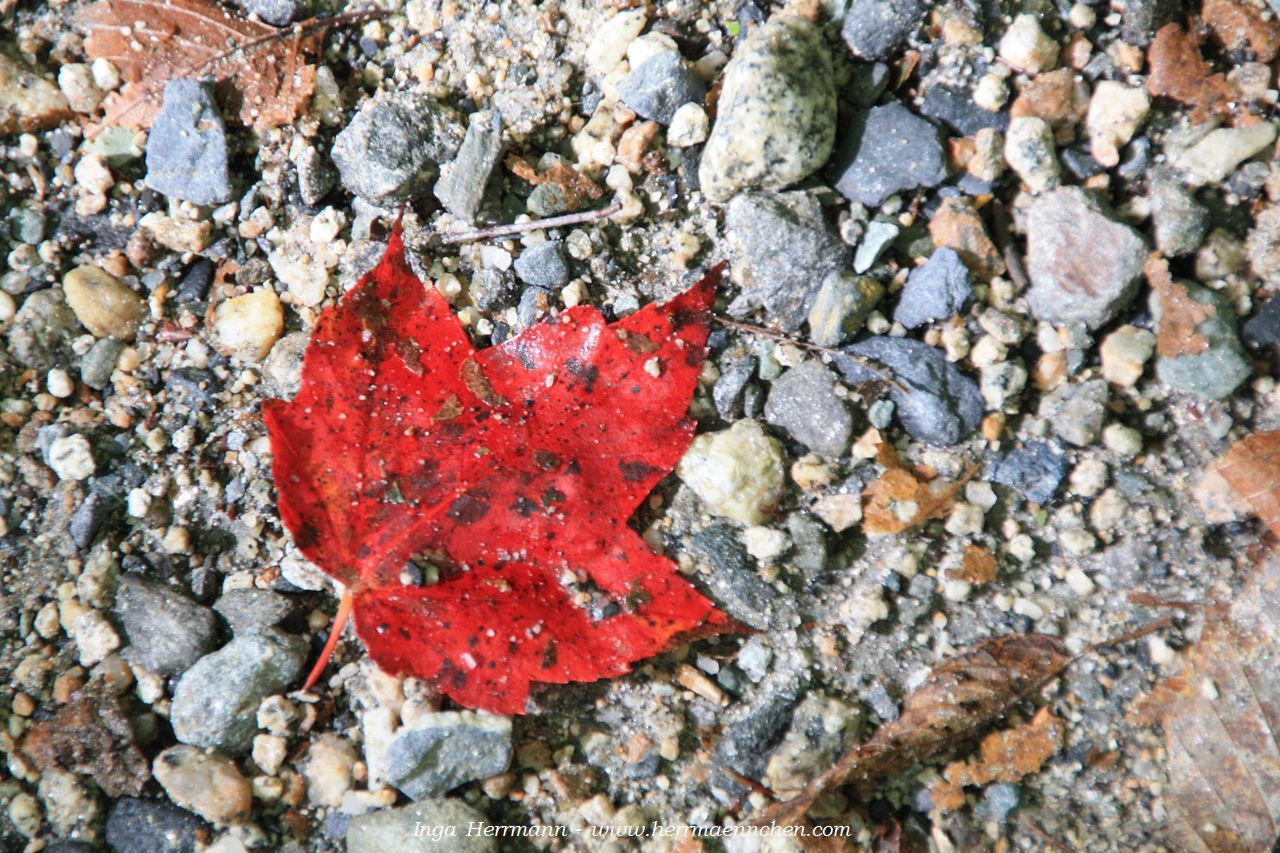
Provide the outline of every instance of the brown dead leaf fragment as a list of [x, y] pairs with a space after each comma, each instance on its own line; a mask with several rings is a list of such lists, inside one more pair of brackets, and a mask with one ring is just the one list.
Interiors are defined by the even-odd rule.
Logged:
[[882, 443], [878, 449], [877, 461], [886, 468], [883, 474], [864, 489], [863, 530], [869, 534], [897, 534], [912, 528], [930, 519], [943, 517], [949, 512], [967, 477], [955, 482], [933, 479], [920, 472], [909, 469], [890, 447]]
[[934, 807], [950, 811], [964, 804], [964, 787], [985, 785], [992, 782], [1016, 782], [1039, 770], [1046, 760], [1058, 751], [1062, 744], [1066, 725], [1047, 708], [1043, 707], [1026, 723], [990, 734], [981, 741], [978, 761], [972, 762], [961, 761], [949, 763], [943, 772], [943, 780], [939, 780], [930, 790]]
[[550, 184], [560, 188], [567, 210], [572, 211], [580, 209], [587, 200], [596, 200], [602, 197], [603, 191], [594, 181], [566, 164], [558, 161], [540, 174], [527, 160], [513, 154], [507, 157], [505, 165], [515, 175], [533, 185]]
[[1200, 123], [1216, 112], [1231, 111], [1232, 91], [1224, 75], [1210, 72], [1210, 68], [1201, 55], [1198, 42], [1178, 24], [1170, 23], [1159, 30], [1148, 49], [1148, 67], [1147, 90], [1152, 96], [1167, 97], [1192, 107], [1191, 120]]
[[80, 692], [52, 718], [34, 723], [20, 743], [20, 751], [40, 770], [58, 769], [90, 776], [105, 793], [112, 797], [140, 795], [151, 775], [148, 761], [136, 744], [131, 723], [117, 698], [89, 688]]
[[1017, 702], [1027, 698], [1061, 673], [1072, 659], [1058, 640], [1042, 634], [1020, 634], [983, 641], [934, 667], [923, 684], [906, 696], [900, 717], [880, 728], [870, 739], [851, 750], [793, 799], [773, 805], [751, 823], [758, 825], [802, 825], [811, 806], [824, 792], [843, 785], [866, 786], [889, 775], [905, 771], [978, 735], [1001, 717]]
[[1195, 301], [1186, 285], [1173, 280], [1169, 272], [1167, 261], [1153, 252], [1144, 266], [1144, 274], [1159, 300], [1160, 312], [1156, 344], [1156, 351], [1159, 356], [1171, 358], [1186, 355], [1194, 355], [1205, 351], [1209, 345], [1207, 339], [1197, 331], [1202, 322], [1217, 314], [1215, 306]]
[[1276, 536], [1280, 536], [1280, 431], [1266, 431], [1252, 434], [1233, 444], [1214, 466], [1215, 470]]
[[90, 59], [107, 59], [120, 70], [126, 85], [105, 100], [105, 124], [148, 128], [159, 110], [165, 83], [176, 77], [207, 78], [230, 83], [234, 89], [232, 108], [244, 124], [259, 130], [286, 124], [296, 117], [314, 90], [316, 69], [307, 62], [318, 54], [328, 21], [301, 22], [283, 33], [273, 26], [231, 15], [214, 0], [99, 0], [79, 15], [76, 22], [86, 31], [85, 50]]
[[1276, 676], [1280, 669], [1280, 559], [1273, 558], [1254, 576], [1229, 607], [1208, 612], [1201, 640], [1185, 652], [1182, 673], [1158, 686], [1143, 706], [1155, 709], [1165, 731], [1167, 782], [1164, 796], [1174, 816], [1169, 825], [1172, 848], [1189, 851], [1236, 851], [1261, 853], [1274, 849], [1280, 824], [1280, 682]]

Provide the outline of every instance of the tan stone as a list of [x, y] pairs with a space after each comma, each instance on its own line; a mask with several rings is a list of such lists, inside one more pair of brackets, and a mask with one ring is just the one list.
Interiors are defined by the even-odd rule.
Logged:
[[117, 278], [92, 265], [82, 265], [68, 272], [63, 280], [63, 290], [67, 301], [81, 323], [97, 337], [111, 337], [131, 342], [148, 313], [145, 300]]

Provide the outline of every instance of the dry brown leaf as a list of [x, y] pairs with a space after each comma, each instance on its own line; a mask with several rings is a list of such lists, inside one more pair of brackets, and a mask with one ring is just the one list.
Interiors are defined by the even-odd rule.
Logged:
[[828, 790], [845, 785], [863, 786], [910, 768], [978, 735], [1006, 713], [1013, 704], [1026, 698], [1061, 673], [1072, 660], [1058, 640], [1042, 634], [1019, 634], [984, 641], [935, 666], [923, 684], [906, 696], [899, 718], [881, 727], [870, 739], [850, 751], [794, 798], [774, 805], [752, 822], [756, 825], [801, 825], [816, 799]]
[[50, 719], [35, 722], [19, 744], [20, 751], [41, 771], [57, 769], [90, 776], [110, 797], [140, 795], [151, 776], [149, 762], [136, 744], [133, 729], [126, 711], [118, 698], [97, 687], [91, 686], [80, 691]]
[[877, 460], [886, 470], [863, 490], [865, 502], [863, 518], [864, 532], [896, 534], [912, 528], [930, 519], [942, 517], [948, 513], [968, 476], [954, 483], [931, 478], [931, 472], [913, 471], [906, 466], [891, 447], [883, 443], [878, 446]]
[[1144, 274], [1159, 300], [1160, 312], [1156, 344], [1157, 354], [1162, 357], [1175, 357], [1201, 353], [1209, 347], [1207, 339], [1197, 331], [1201, 323], [1217, 314], [1215, 306], [1202, 303], [1192, 298], [1185, 284], [1173, 280], [1166, 260], [1156, 253], [1152, 253], [1144, 266]]
[[568, 211], [580, 209], [586, 200], [596, 200], [602, 197], [603, 191], [594, 181], [563, 162], [557, 162], [547, 169], [540, 173], [526, 160], [512, 153], [505, 161], [506, 167], [519, 178], [535, 185], [547, 183], [561, 187]]
[[931, 788], [931, 797], [935, 807], [945, 810], [957, 809], [964, 804], [964, 787], [984, 785], [994, 782], [1016, 782], [1039, 770], [1047, 759], [1057, 752], [1062, 745], [1066, 725], [1046, 707], [1042, 707], [1027, 723], [987, 735], [981, 743], [978, 762], [957, 761], [947, 765], [940, 780]]
[[174, 77], [208, 78], [232, 84], [231, 108], [245, 125], [260, 129], [284, 125], [295, 118], [315, 88], [315, 67], [307, 62], [319, 52], [325, 29], [346, 17], [303, 21], [286, 30], [231, 15], [214, 0], [99, 0], [80, 14], [76, 22], [87, 31], [85, 50], [90, 59], [107, 59], [120, 70], [126, 85], [105, 100], [105, 124], [148, 128], [159, 110], [165, 84]]
[[1233, 444], [1215, 465], [1214, 469], [1268, 527], [1276, 536], [1280, 536], [1280, 431], [1266, 431], [1252, 434]]
[[1233, 101], [1232, 91], [1224, 75], [1220, 73], [1211, 73], [1209, 66], [1201, 56], [1198, 42], [1177, 23], [1169, 23], [1159, 30], [1148, 49], [1148, 67], [1147, 90], [1151, 95], [1167, 97], [1193, 107], [1191, 118], [1194, 123], [1204, 121], [1214, 113], [1231, 110]]
[[1270, 851], [1276, 843], [1280, 818], [1280, 677], [1280, 559], [1271, 559], [1228, 608], [1210, 610], [1200, 641], [1186, 651], [1182, 673], [1158, 686], [1144, 706], [1155, 711], [1165, 730], [1168, 779], [1164, 797], [1177, 817], [1168, 824], [1176, 849], [1190, 851]]

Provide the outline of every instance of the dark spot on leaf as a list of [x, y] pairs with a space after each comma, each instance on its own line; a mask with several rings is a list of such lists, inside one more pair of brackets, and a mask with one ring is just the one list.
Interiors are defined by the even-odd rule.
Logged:
[[485, 491], [477, 490], [472, 492], [468, 492], [455, 499], [450, 506], [447, 512], [448, 517], [460, 524], [467, 525], [475, 523], [486, 516], [490, 509], [489, 496]]
[[534, 451], [534, 463], [541, 469], [545, 471], [552, 471], [559, 467], [560, 463], [560, 459], [558, 455], [552, 451], [540, 450]]
[[648, 478], [654, 474], [661, 473], [661, 469], [655, 468], [642, 461], [620, 461], [619, 468], [626, 482], [641, 482]]

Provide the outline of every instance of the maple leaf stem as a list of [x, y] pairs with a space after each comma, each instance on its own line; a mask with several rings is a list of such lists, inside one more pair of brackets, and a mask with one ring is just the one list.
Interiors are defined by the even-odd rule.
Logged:
[[621, 203], [616, 201], [603, 208], [525, 222], [491, 227], [455, 234], [442, 235], [438, 238], [440, 243], [447, 244], [470, 242], [498, 237], [525, 233], [531, 231], [585, 223], [606, 218], [621, 210]]
[[316, 662], [303, 685], [302, 689], [307, 692], [316, 684], [330, 659], [336, 647], [337, 641], [352, 612], [354, 597], [352, 590], [349, 586], [344, 592], [341, 599], [327, 640]]
[[895, 378], [891, 370], [873, 359], [829, 347], [825, 347], [790, 337], [766, 327], [735, 321], [719, 315], [712, 316], [714, 322], [737, 330], [793, 345], [808, 350], [845, 358], [855, 362], [875, 374], [877, 378], [889, 384], [905, 394], [908, 390]]

